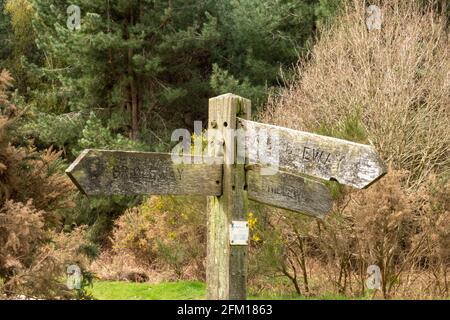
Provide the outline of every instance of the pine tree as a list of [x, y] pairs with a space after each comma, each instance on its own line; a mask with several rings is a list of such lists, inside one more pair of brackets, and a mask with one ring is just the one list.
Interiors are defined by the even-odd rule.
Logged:
[[213, 95], [232, 90], [249, 97], [257, 104], [262, 104], [268, 87], [280, 85], [280, 68], [288, 67], [297, 61], [299, 53], [304, 52], [306, 43], [314, 35], [317, 0], [302, 1], [282, 0], [230, 0], [224, 1], [164, 0], [81, 0], [77, 2], [81, 10], [81, 29], [72, 31], [66, 27], [68, 1], [56, 0], [31, 0], [37, 13], [34, 23], [39, 47], [45, 57], [44, 66], [35, 66], [35, 71], [48, 85], [36, 92], [35, 99], [39, 107], [61, 112], [85, 110], [96, 112], [110, 129], [134, 139], [140, 138], [153, 145], [160, 142], [154, 136], [166, 131], [166, 139], [170, 134], [169, 129], [188, 124], [182, 122], [182, 114], [188, 114], [197, 119], [205, 119], [207, 99]]
[[203, 69], [208, 58], [208, 54], [204, 49], [209, 41], [214, 41], [215, 35], [210, 26], [215, 20], [201, 13], [205, 4], [194, 1], [157, 1], [143, 0], [121, 1], [106, 1], [106, 6], [104, 0], [79, 1], [82, 14], [81, 29], [77, 31], [70, 31], [65, 25], [67, 17], [64, 13], [67, 8], [65, 2], [54, 0], [33, 0], [38, 16], [36, 24], [39, 46], [50, 58], [41, 72], [59, 87], [57, 100], [64, 103], [66, 111], [99, 109], [106, 118], [111, 119], [126, 118], [124, 123], [116, 123], [118, 132], [127, 133], [133, 139], [138, 138], [139, 130], [142, 125], [142, 114], [146, 114], [145, 122], [154, 113], [169, 113], [164, 119], [170, 119], [170, 115], [186, 106], [186, 101], [191, 106], [205, 101], [208, 91], [208, 78]]
[[212, 85], [216, 94], [231, 90], [238, 94], [245, 95], [252, 99], [253, 104], [264, 105], [269, 88], [280, 86], [284, 81], [282, 73], [287, 77], [291, 68], [298, 60], [300, 55], [306, 54], [310, 41], [314, 36], [316, 28], [316, 10], [322, 1], [310, 0], [303, 1], [281, 0], [230, 0], [218, 2], [218, 26], [222, 39], [221, 45], [213, 51], [213, 62], [217, 64], [213, 70]]

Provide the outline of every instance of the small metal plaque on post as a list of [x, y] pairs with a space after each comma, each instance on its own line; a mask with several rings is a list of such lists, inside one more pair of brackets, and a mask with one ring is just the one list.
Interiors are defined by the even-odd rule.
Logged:
[[249, 231], [249, 226], [247, 221], [233, 221], [230, 225], [230, 245], [248, 245]]

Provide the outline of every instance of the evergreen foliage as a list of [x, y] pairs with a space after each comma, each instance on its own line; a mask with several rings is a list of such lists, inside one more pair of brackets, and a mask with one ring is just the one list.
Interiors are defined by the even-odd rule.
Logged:
[[36, 12], [34, 23], [38, 47], [45, 59], [39, 64], [29, 65], [46, 85], [33, 91], [33, 103], [38, 109], [59, 113], [79, 111], [94, 111], [105, 128], [135, 140], [140, 139], [154, 150], [166, 149], [171, 129], [181, 126], [191, 128], [193, 119], [205, 119], [207, 98], [230, 91], [247, 96], [258, 106], [264, 104], [269, 89], [282, 83], [281, 70], [288, 68], [304, 53], [310, 40], [314, 35], [317, 15], [316, 10], [324, 6], [323, 1], [255, 0], [203, 1], [160, 1], [148, 0], [116, 1], [90, 0], [78, 1], [81, 11], [81, 29], [72, 31], [66, 27], [68, 2], [57, 0], [30, 0]]

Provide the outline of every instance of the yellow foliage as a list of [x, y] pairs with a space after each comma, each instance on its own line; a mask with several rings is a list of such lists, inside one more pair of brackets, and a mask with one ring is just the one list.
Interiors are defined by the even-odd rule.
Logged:
[[250, 231], [254, 230], [256, 226], [257, 222], [257, 218], [255, 216], [252, 212], [249, 212], [248, 215], [248, 222]]
[[7, 0], [5, 4], [5, 11], [10, 15], [11, 19], [11, 23], [14, 33], [16, 40], [14, 44], [15, 46], [15, 50], [19, 53], [24, 54], [34, 40], [34, 33], [32, 23], [32, 18], [34, 14], [33, 8], [31, 4], [28, 0]]
[[259, 235], [258, 234], [254, 234], [252, 237], [252, 240], [256, 242], [262, 241], [261, 240], [261, 239]]

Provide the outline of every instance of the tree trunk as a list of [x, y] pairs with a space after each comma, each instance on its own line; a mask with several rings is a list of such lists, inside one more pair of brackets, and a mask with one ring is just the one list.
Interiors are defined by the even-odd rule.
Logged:
[[[131, 65], [129, 65], [129, 71], [131, 74], [130, 84], [131, 102], [131, 139], [135, 140], [138, 138], [139, 128], [139, 110], [137, 92], [134, 76], [131, 69]], [[133, 50], [129, 48], [129, 56], [133, 56]]]
[[292, 275], [288, 272], [287, 268], [283, 262], [280, 269], [280, 271], [289, 279], [290, 279], [293, 284], [298, 295], [302, 295], [301, 290], [297, 280], [297, 272], [291, 261], [289, 260], [290, 263], [293, 270], [293, 275]]
[[[131, 139], [135, 140], [138, 138], [139, 128], [139, 110], [137, 93], [136, 82], [136, 77], [132, 68], [132, 59], [134, 54], [134, 50], [130, 47], [128, 50], [128, 69], [129, 85], [131, 104], [131, 133], [130, 135]], [[129, 27], [132, 27], [134, 24], [134, 16], [133, 7], [134, 6], [130, 5], [130, 23]], [[132, 35], [128, 34], [128, 38], [130, 39]]]
[[305, 287], [305, 292], [308, 293], [309, 293], [309, 287], [307, 271], [306, 264], [306, 256], [303, 239], [299, 238], [299, 244], [301, 257], [300, 262], [301, 270], [302, 268], [303, 279]]

